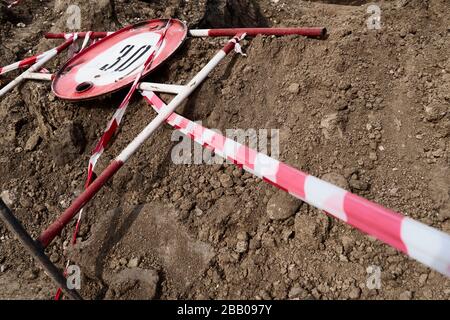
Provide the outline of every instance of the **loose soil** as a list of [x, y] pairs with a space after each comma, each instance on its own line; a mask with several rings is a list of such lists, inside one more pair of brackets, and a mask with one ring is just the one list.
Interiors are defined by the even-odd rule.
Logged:
[[[10, 9], [0, 1], [0, 66], [55, 46], [60, 41], [43, 39], [43, 32], [66, 31], [67, 7], [75, 3], [81, 8], [82, 30], [115, 30], [126, 25], [151, 18], [172, 17], [184, 20], [192, 28], [255, 26], [326, 26], [330, 36], [322, 40], [299, 37], [258, 37], [242, 42], [248, 57], [233, 55], [226, 58], [178, 112], [211, 128], [280, 129], [280, 159], [306, 172], [338, 183], [344, 188], [450, 234], [450, 2], [446, 0], [413, 0], [381, 1], [381, 30], [367, 30], [368, 1], [232, 0], [185, 1], [181, 0], [147, 1], [128, 0], [108, 1], [28, 0]], [[289, 201], [273, 187], [230, 164], [218, 165], [175, 165], [170, 159], [175, 142], [171, 140], [173, 130], [167, 125], [159, 129], [86, 208], [77, 247], [68, 246], [74, 222], [47, 249], [48, 256], [62, 269], [69, 258], [82, 268], [82, 296], [93, 299], [409, 299], [450, 299], [450, 280], [380, 242], [300, 202]], [[49, 84], [28, 81], [0, 100], [0, 193], [34, 238], [53, 221], [83, 189], [90, 152], [125, 94], [125, 90], [95, 101], [71, 103], [54, 98]], [[0, 299], [30, 298], [51, 300], [55, 291], [54, 285], [11, 234], [0, 223]], [[148, 78], [155, 81], [185, 84], [223, 44], [225, 39], [189, 39], [173, 58]], [[100, 160], [95, 172], [99, 173], [156, 114], [137, 96], [126, 113], [120, 132]], [[381, 287], [374, 289], [366, 285], [373, 269], [381, 269]], [[46, 67], [55, 71], [68, 57], [64, 54]], [[0, 77], [2, 85], [15, 77], [16, 71]]]

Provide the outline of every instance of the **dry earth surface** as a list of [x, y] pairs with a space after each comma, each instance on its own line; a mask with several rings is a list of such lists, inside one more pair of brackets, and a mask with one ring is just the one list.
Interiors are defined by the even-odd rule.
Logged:
[[[450, 232], [450, 0], [415, 0], [379, 1], [382, 29], [369, 31], [366, 26], [368, 1], [232, 0], [168, 0], [154, 1], [116, 0], [113, 7], [110, 1], [60, 0], [25, 0], [10, 10], [0, 1], [0, 66], [54, 46], [59, 41], [42, 39], [45, 31], [66, 31], [67, 7], [76, 3], [81, 9], [83, 30], [117, 30], [120, 26], [152, 18], [172, 17], [187, 21], [188, 27], [261, 26], [326, 26], [330, 35], [324, 40], [297, 37], [255, 37], [242, 43], [249, 57], [229, 56], [199, 89], [178, 111], [192, 120], [201, 120], [208, 128], [280, 129], [280, 159], [299, 169], [334, 182], [351, 191], [446, 232]], [[169, 159], [176, 142], [171, 141], [173, 129], [164, 125], [86, 208], [77, 247], [68, 246], [74, 223], [46, 250], [52, 261], [62, 268], [69, 257], [82, 268], [82, 296], [93, 299], [450, 299], [450, 280], [391, 248], [301, 202], [292, 200], [271, 186], [232, 165], [174, 165]], [[70, 103], [54, 98], [48, 83], [27, 82], [0, 100], [0, 194], [34, 237], [54, 220], [83, 189], [89, 154], [124, 95], [123, 91], [96, 101]], [[51, 299], [56, 288], [4, 226], [0, 224], [0, 299], [24, 298]], [[183, 84], [197, 72], [224, 42], [224, 39], [188, 39], [180, 51], [149, 79]], [[125, 116], [121, 130], [98, 164], [97, 173], [156, 115], [146, 103], [136, 97]], [[366, 284], [370, 265], [381, 269], [381, 288], [371, 290]], [[53, 71], [68, 58], [64, 55], [47, 66]], [[14, 77], [16, 71], [0, 77], [2, 85]]]

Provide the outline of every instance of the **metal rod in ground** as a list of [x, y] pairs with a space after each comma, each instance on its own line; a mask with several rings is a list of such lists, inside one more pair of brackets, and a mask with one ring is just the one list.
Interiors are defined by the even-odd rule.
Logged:
[[[326, 35], [327, 29], [323, 27], [307, 27], [303, 28], [235, 28], [213, 29], [190, 29], [188, 34], [192, 37], [232, 37], [237, 34], [241, 33], [245, 33], [249, 36], [266, 35], [284, 36], [287, 35], [298, 35], [314, 37], [322, 37]], [[46, 33], [44, 38], [51, 39], [66, 39], [72, 35], [72, 33]], [[114, 32], [92, 32], [90, 36], [93, 39], [102, 38]], [[88, 32], [81, 32], [77, 34], [80, 38], [84, 38]]]
[[84, 192], [77, 197], [67, 209], [63, 212], [59, 218], [55, 221], [39, 236], [38, 241], [43, 247], [47, 247], [55, 237], [59, 235], [63, 229], [84, 206], [89, 200], [93, 198], [96, 194], [105, 184], [141, 146], [150, 136], [155, 130], [159, 128], [175, 109], [203, 82], [211, 71], [234, 49], [236, 45], [243, 37], [243, 35], [237, 35], [227, 43], [200, 71], [185, 87], [185, 89], [180, 93], [168, 104], [166, 109], [157, 115], [141, 132], [108, 166], [85, 190]]
[[15, 235], [25, 248], [59, 287], [62, 288], [65, 294], [72, 299], [77, 300], [82, 300], [82, 298], [77, 291], [68, 288], [66, 279], [58, 269], [45, 254], [41, 246], [34, 241], [11, 211], [6, 205], [0, 197], [0, 217], [10, 232]]

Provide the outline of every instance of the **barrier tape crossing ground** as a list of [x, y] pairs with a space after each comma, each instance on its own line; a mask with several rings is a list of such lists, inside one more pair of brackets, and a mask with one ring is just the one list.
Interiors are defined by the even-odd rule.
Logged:
[[[238, 143], [187, 119], [173, 112], [166, 120], [169, 124], [198, 143], [213, 150], [217, 154], [230, 161], [278, 188], [283, 190], [313, 206], [320, 209], [333, 216], [388, 244], [424, 264], [445, 275], [450, 277], [450, 235], [395, 212], [347, 191], [332, 184], [307, 174], [281, 162]], [[157, 95], [150, 91], [143, 91], [142, 95], [159, 113], [167, 107]]]

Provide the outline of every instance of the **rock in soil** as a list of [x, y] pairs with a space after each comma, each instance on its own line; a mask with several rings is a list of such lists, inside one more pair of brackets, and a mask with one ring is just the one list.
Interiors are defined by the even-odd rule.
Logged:
[[333, 184], [346, 190], [349, 190], [349, 187], [347, 179], [342, 175], [338, 173], [332, 172], [331, 172], [322, 176], [321, 178], [326, 181]]
[[288, 193], [281, 190], [279, 190], [272, 196], [267, 205], [267, 214], [270, 219], [275, 220], [283, 220], [295, 215], [295, 214], [302, 203], [302, 201], [297, 199]]

